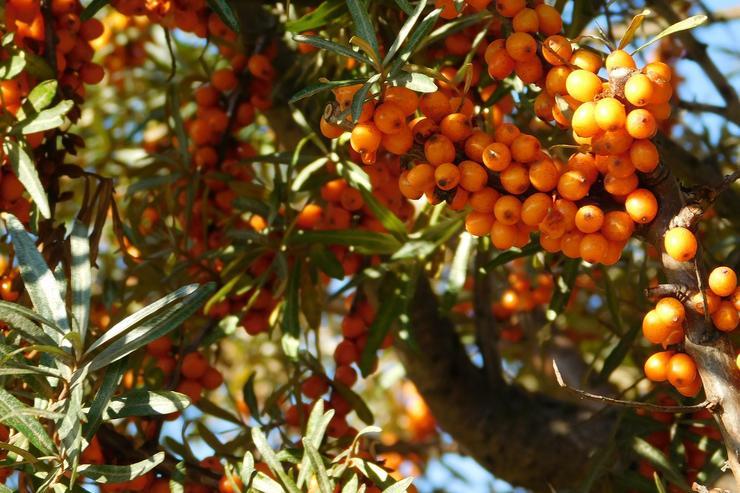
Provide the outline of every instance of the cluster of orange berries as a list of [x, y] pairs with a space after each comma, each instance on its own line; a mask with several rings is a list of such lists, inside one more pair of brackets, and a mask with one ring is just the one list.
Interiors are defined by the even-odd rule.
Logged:
[[500, 321], [508, 321], [507, 326], [501, 329], [501, 339], [516, 342], [522, 338], [523, 334], [521, 327], [518, 325], [517, 314], [530, 312], [541, 306], [549, 305], [554, 289], [554, 283], [553, 276], [548, 273], [538, 273], [532, 281], [523, 270], [515, 269], [507, 275], [507, 283], [509, 287], [504, 290], [498, 300], [491, 304], [493, 316]]
[[20, 290], [18, 284], [20, 283], [19, 276], [20, 273], [18, 268], [12, 267], [10, 264], [10, 259], [4, 255], [0, 255], [0, 297], [3, 301], [12, 302], [16, 301], [20, 296]]

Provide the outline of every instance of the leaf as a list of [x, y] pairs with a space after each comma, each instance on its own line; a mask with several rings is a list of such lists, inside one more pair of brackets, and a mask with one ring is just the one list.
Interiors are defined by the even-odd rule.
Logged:
[[435, 25], [443, 9], [436, 9], [428, 14], [417, 27], [409, 39], [409, 41], [401, 51], [389, 71], [390, 77], [395, 76], [401, 69], [412, 55], [419, 44], [427, 35]]
[[653, 472], [653, 477], [655, 484], [657, 492], [658, 493], [667, 493], [667, 490], [664, 484], [657, 472]]
[[399, 31], [396, 38], [387, 53], [383, 61], [383, 65], [387, 65], [398, 51], [418, 20], [421, 14], [426, 6], [427, 2], [426, 0], [421, 0], [417, 5], [415, 10], [411, 13]]
[[375, 57], [377, 58], [379, 52], [375, 29], [373, 26], [368, 13], [364, 4], [361, 0], [346, 0], [349, 11], [354, 23], [356, 35], [368, 43], [373, 49]]
[[209, 7], [213, 10], [226, 25], [236, 33], [239, 34], [241, 30], [238, 17], [227, 0], [208, 0], [207, 3]]
[[581, 259], [569, 259], [564, 264], [562, 272], [556, 285], [556, 289], [553, 295], [549, 306], [546, 312], [546, 316], [547, 320], [552, 321], [561, 313], [570, 296], [570, 294], [581, 263]]
[[282, 325], [283, 334], [288, 334], [296, 338], [300, 333], [300, 328], [299, 315], [300, 311], [299, 294], [301, 270], [302, 262], [296, 261], [288, 279], [285, 296]]
[[292, 37], [296, 42], [309, 44], [318, 48], [335, 53], [341, 56], [353, 58], [368, 65], [373, 65], [373, 62], [365, 55], [346, 46], [341, 45], [332, 41], [317, 36], [297, 34]]
[[190, 399], [183, 394], [172, 391], [152, 391], [141, 389], [137, 389], [110, 400], [103, 417], [104, 420], [108, 420], [134, 416], [144, 416], [165, 415], [181, 411], [190, 406]]
[[606, 299], [611, 318], [615, 326], [620, 333], [624, 332], [622, 321], [619, 310], [618, 301], [613, 282], [610, 277], [608, 272], [605, 268], [603, 271], [603, 276], [605, 285]]
[[618, 45], [618, 49], [621, 50], [625, 47], [631, 42], [633, 38], [635, 33], [642, 23], [646, 17], [652, 13], [650, 9], [644, 9], [643, 11], [633, 17], [630, 23], [622, 37]]
[[255, 446], [260, 453], [263, 460], [268, 466], [278, 477], [283, 486], [291, 493], [300, 493], [300, 491], [290, 477], [286, 474], [271, 447], [270, 447], [264, 434], [259, 427], [252, 428], [251, 436]]
[[345, 276], [343, 266], [334, 253], [329, 249], [318, 246], [317, 248], [312, 248], [309, 255], [310, 261], [314, 263], [322, 272], [335, 279], [343, 279]]
[[413, 73], [403, 72], [389, 81], [390, 84], [394, 86], [403, 86], [416, 92], [427, 93], [437, 92], [438, 88], [433, 78], [427, 75], [420, 73]]
[[163, 462], [165, 457], [165, 452], [158, 452], [149, 458], [130, 465], [92, 465], [86, 464], [78, 467], [78, 472], [82, 475], [93, 480], [98, 483], [118, 483], [125, 482], [143, 475], [150, 471]]
[[705, 23], [709, 18], [705, 15], [695, 15], [693, 16], [673, 24], [645, 43], [632, 52], [633, 55], [654, 43], [667, 36], [683, 31], [692, 29]]
[[[324, 413], [324, 405], [322, 400], [318, 400], [312, 409], [306, 427], [305, 440], [314, 447], [318, 448], [322, 441], [327, 428], [334, 414], [333, 410]], [[300, 470], [296, 482], [300, 489], [308, 479], [313, 465], [309, 457], [305, 455], [302, 457]]]
[[243, 485], [249, 485], [252, 476], [255, 470], [254, 458], [248, 450], [245, 454], [240, 468], [239, 475]]
[[23, 134], [29, 134], [49, 130], [60, 126], [65, 122], [63, 117], [75, 104], [70, 100], [64, 100], [53, 107], [42, 111], [36, 114], [30, 116], [17, 124]]
[[90, 19], [101, 9], [105, 6], [109, 4], [111, 0], [92, 0], [84, 9], [79, 18], [84, 21]]
[[260, 411], [254, 387], [256, 376], [256, 372], [252, 372], [249, 376], [242, 389], [242, 395], [245, 402], [252, 416], [259, 421]]
[[338, 12], [343, 9], [345, 3], [344, 0], [329, 0], [323, 2], [314, 10], [308, 13], [299, 19], [287, 22], [285, 26], [286, 30], [290, 32], [303, 32], [315, 29], [321, 27], [329, 22], [336, 21]]
[[381, 493], [405, 493], [415, 478], [411, 477], [407, 477], [384, 489]]
[[8, 59], [0, 62], [0, 80], [7, 80], [12, 79], [21, 73], [26, 68], [26, 61], [25, 52], [21, 51], [16, 54], [11, 55]]
[[26, 413], [29, 408], [3, 388], [0, 388], [0, 422], [16, 430], [23, 435], [40, 451], [47, 456], [54, 455], [55, 447], [51, 439], [38, 421]]
[[521, 249], [517, 248], [512, 248], [495, 256], [484, 268], [488, 272], [515, 259], [530, 256], [542, 250], [542, 248], [537, 241], [532, 241]]
[[[54, 326], [60, 327], [66, 334], [70, 329], [64, 303], [60, 295], [56, 279], [23, 226], [14, 215], [3, 213], [18, 259], [21, 276], [24, 282], [25, 288], [36, 310], [41, 316], [54, 322]], [[60, 345], [65, 345], [59, 332], [51, 330], [46, 333]]]
[[358, 487], [358, 478], [356, 474], [353, 474], [349, 481], [347, 481], [343, 488], [342, 487], [341, 493], [357, 493]]
[[68, 463], [72, 464], [76, 464], [81, 452], [82, 444], [82, 428], [81, 424], [82, 416], [82, 401], [84, 385], [77, 385], [72, 388], [69, 398], [66, 399], [64, 409], [64, 416], [58, 426], [57, 433], [63, 445], [67, 458]]
[[[38, 113], [48, 107], [53, 101], [57, 93], [58, 84], [55, 79], [49, 79], [51, 80], [42, 81], [32, 89], [27, 98], [27, 102], [30, 106], [34, 113]], [[24, 116], [18, 116], [19, 120], [26, 117], [24, 112]]]
[[126, 365], [124, 361], [119, 361], [107, 367], [99, 388], [98, 388], [91, 406], [86, 414], [87, 422], [83, 427], [84, 436], [87, 441], [91, 441], [103, 420], [103, 416], [108, 404], [116, 391], [123, 375], [126, 369]]
[[370, 424], [374, 422], [374, 418], [372, 412], [362, 398], [350, 388], [340, 382], [334, 381], [332, 385], [350, 405], [360, 419], [367, 424]]
[[[156, 339], [165, 335], [181, 324], [199, 309], [215, 288], [215, 284], [209, 283], [205, 285], [196, 287], [180, 300], [174, 303], [168, 303], [153, 315], [144, 320], [135, 314], [116, 324], [116, 327], [123, 325], [120, 331], [121, 335], [108, 346], [98, 352], [94, 351], [101, 346], [89, 347], [82, 360], [89, 359], [88, 365], [91, 371], [103, 367], [124, 357]], [[114, 329], [110, 329], [105, 335], [107, 335]]]
[[[51, 338], [48, 334], [34, 323], [31, 320], [26, 312], [31, 312], [20, 305], [3, 301], [0, 301], [0, 319], [6, 324], [19, 333], [26, 339], [40, 344], [53, 346], [57, 344], [55, 339]], [[50, 328], [54, 326], [50, 321], [49, 323]], [[57, 327], [54, 331], [61, 332]], [[33, 316], [32, 311], [29, 315]]]
[[620, 340], [605, 359], [603, 366], [599, 374], [599, 380], [603, 382], [607, 381], [613, 371], [617, 369], [622, 363], [632, 347], [638, 335], [641, 331], [641, 327], [639, 325], [635, 325], [625, 334], [618, 339]]
[[667, 479], [685, 491], [690, 491], [690, 487], [679, 470], [676, 467], [674, 463], [670, 460], [659, 450], [640, 437], [632, 437], [632, 448], [635, 453], [652, 464], [657, 469], [663, 473]]
[[303, 438], [302, 442], [304, 446], [305, 455], [307, 455], [311, 464], [313, 471], [315, 471], [320, 493], [332, 493], [333, 489], [331, 486], [325, 466], [322, 459], [314, 445], [307, 438]]
[[368, 330], [368, 337], [360, 359], [359, 366], [363, 376], [367, 377], [371, 373], [373, 365], [377, 357], [376, 352], [380, 347], [390, 330], [393, 324], [400, 316], [403, 311], [404, 303], [402, 294], [403, 289], [401, 284], [395, 277], [384, 282], [385, 289], [381, 298], [383, 302], [379, 304], [378, 311], [373, 321]]
[[401, 248], [402, 244], [390, 234], [359, 230], [317, 230], [312, 231], [297, 231], [288, 238], [287, 243], [290, 245], [312, 245], [316, 243], [327, 245], [342, 245], [354, 248], [356, 252], [366, 255], [385, 254], [391, 254]]
[[[363, 83], [367, 80], [365, 79], [350, 79], [352, 80], [347, 80], [316, 83], [308, 86], [294, 94], [289, 101], [289, 103], [293, 103], [322, 92], [338, 87]], [[254, 161], [258, 161], [256, 157]]]
[[21, 143], [11, 139], [6, 139], [3, 143], [3, 151], [8, 157], [13, 168], [13, 171], [21, 182], [40, 212], [44, 218], [50, 218], [50, 210], [46, 193], [42, 185], [35, 166], [33, 162], [28, 154], [25, 143]]
[[396, 3], [406, 14], [411, 15], [413, 14], [414, 10], [411, 4], [406, 0], [395, 0]]
[[74, 220], [70, 239], [71, 261], [72, 315], [72, 324], [80, 335], [80, 340], [84, 342], [87, 332], [90, 309], [91, 286], [92, 280], [89, 253], [88, 227], [78, 220]]
[[360, 89], [354, 94], [351, 105], [351, 114], [353, 123], [357, 123], [361, 115], [363, 107], [366, 101], [367, 96], [374, 83], [379, 79], [379, 75], [377, 74], [368, 79]]

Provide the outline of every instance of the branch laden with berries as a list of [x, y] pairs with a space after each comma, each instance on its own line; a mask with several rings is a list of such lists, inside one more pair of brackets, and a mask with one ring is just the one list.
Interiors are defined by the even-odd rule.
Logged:
[[[468, 455], [497, 479], [533, 491], [734, 491], [740, 480], [740, 357], [738, 343], [737, 165], [733, 146], [738, 104], [733, 78], [723, 73], [695, 34], [730, 21], [698, 4], [653, 0], [638, 12], [632, 2], [513, 0], [347, 0], [260, 2], [215, 0], [1, 0], [0, 117], [3, 127], [0, 211], [5, 228], [0, 251], [0, 380], [0, 491], [390, 493], [445, 490], [475, 467], [465, 464], [440, 480], [439, 464]], [[697, 77], [678, 62], [695, 60], [725, 105], [689, 96]]]

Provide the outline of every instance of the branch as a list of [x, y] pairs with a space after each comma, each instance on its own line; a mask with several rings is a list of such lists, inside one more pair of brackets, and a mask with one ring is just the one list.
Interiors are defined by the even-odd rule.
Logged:
[[740, 169], [733, 173], [725, 176], [716, 186], [703, 186], [691, 191], [688, 198], [688, 204], [683, 207], [671, 220], [670, 227], [683, 227], [690, 228], [694, 227], [705, 212], [714, 204], [721, 194], [729, 189], [732, 184], [740, 178]]
[[474, 266], [475, 273], [473, 293], [474, 319], [476, 342], [483, 358], [485, 372], [490, 382], [500, 384], [504, 383], [501, 371], [501, 360], [498, 350], [499, 332], [492, 313], [491, 304], [492, 294], [490, 274], [484, 268], [489, 257], [479, 249], [475, 253]]
[[643, 409], [648, 411], [672, 413], [678, 413], [693, 412], [705, 409], [712, 410], [716, 405], [706, 400], [699, 404], [684, 406], [666, 406], [634, 401], [617, 399], [591, 393], [578, 389], [569, 386], [565, 383], [554, 359], [552, 361], [553, 369], [559, 386], [578, 396], [582, 399], [586, 399], [607, 404], [632, 408]]
[[738, 123], [738, 115], [730, 115], [727, 107], [692, 101], [678, 100], [677, 106], [684, 109], [695, 112], [705, 112], [717, 114], [724, 117], [729, 120], [733, 121], [733, 123]]

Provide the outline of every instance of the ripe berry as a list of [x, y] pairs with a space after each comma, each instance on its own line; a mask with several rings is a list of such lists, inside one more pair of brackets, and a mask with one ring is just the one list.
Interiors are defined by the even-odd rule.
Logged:
[[494, 216], [489, 213], [473, 211], [466, 216], [465, 223], [466, 231], [475, 236], [484, 236], [490, 234], [494, 220]]
[[629, 78], [625, 84], [624, 89], [625, 98], [631, 103], [636, 106], [646, 106], [651, 99], [653, 94], [653, 84], [649, 77], [643, 74], [634, 74]]
[[615, 50], [607, 56], [605, 64], [607, 71], [611, 72], [613, 70], [617, 68], [628, 68], [632, 69], [637, 68], [633, 58], [626, 52], [622, 50]]
[[682, 262], [687, 262], [694, 258], [697, 250], [697, 241], [693, 233], [686, 228], [680, 227], [676, 227], [667, 231], [664, 238], [664, 247], [667, 253], [675, 260]]
[[595, 74], [585, 70], [575, 70], [568, 75], [566, 82], [566, 88], [569, 95], [581, 102], [585, 102], [593, 100], [595, 96], [601, 92], [602, 88], [602, 80]]
[[385, 102], [376, 107], [373, 116], [373, 121], [376, 127], [382, 132], [386, 134], [395, 134], [401, 131], [406, 125], [404, 111], [398, 106], [391, 102]]
[[511, 58], [516, 61], [521, 62], [527, 61], [536, 56], [537, 50], [537, 41], [530, 34], [523, 32], [515, 32], [508, 37], [506, 41], [506, 50]]
[[657, 149], [653, 143], [645, 138], [640, 140], [635, 140], [632, 144], [629, 152], [631, 161], [637, 170], [644, 173], [650, 173], [656, 168], [659, 162], [659, 155]]
[[571, 121], [572, 128], [580, 137], [591, 137], [599, 133], [601, 129], [596, 120], [595, 113], [596, 104], [590, 101], [588, 101], [580, 105], [574, 112]]
[[628, 195], [625, 201], [625, 207], [627, 212], [633, 220], [638, 223], [645, 224], [651, 222], [657, 214], [658, 210], [658, 206], [656, 198], [649, 190], [643, 189], [636, 189]]
[[578, 209], [575, 219], [576, 226], [582, 233], [594, 233], [600, 230], [604, 221], [604, 213], [598, 206], [592, 205], [585, 205]]
[[684, 353], [679, 353], [672, 356], [668, 363], [667, 376], [668, 381], [677, 388], [686, 387], [694, 382], [698, 377], [698, 373], [696, 365], [693, 359], [688, 355]]
[[673, 327], [681, 326], [685, 318], [685, 310], [683, 304], [677, 299], [671, 297], [667, 297], [661, 299], [656, 305], [655, 310], [661, 321], [668, 326]]
[[382, 137], [382, 133], [373, 123], [358, 123], [353, 129], [351, 133], [350, 142], [352, 149], [359, 153], [373, 153], [379, 148]]
[[668, 364], [672, 356], [675, 354], [674, 351], [662, 351], [651, 355], [644, 363], [644, 373], [648, 379], [654, 382], [662, 382], [667, 380]]
[[600, 100], [595, 104], [594, 115], [595, 121], [602, 130], [613, 131], [618, 129], [625, 125], [626, 115], [624, 105], [615, 98], [608, 97]]
[[729, 296], [733, 294], [737, 286], [737, 276], [733, 269], [726, 266], [721, 266], [714, 269], [709, 276], [708, 283], [711, 290], [717, 295], [721, 297]]
[[657, 131], [657, 123], [652, 113], [646, 109], [633, 109], [627, 116], [624, 125], [629, 135], [636, 139], [647, 139], [653, 137]]
[[482, 156], [483, 162], [485, 166], [493, 171], [502, 171], [508, 167], [511, 161], [511, 153], [509, 147], [503, 143], [495, 142], [484, 149]]
[[442, 163], [434, 170], [434, 176], [437, 187], [443, 190], [450, 190], [454, 188], [459, 184], [460, 174], [458, 167], [454, 164], [450, 163]]
[[580, 256], [586, 261], [592, 263], [600, 262], [608, 248], [608, 242], [604, 236], [598, 233], [591, 233], [584, 236], [580, 244]]
[[715, 312], [711, 315], [713, 323], [718, 330], [729, 332], [734, 330], [738, 327], [739, 319], [738, 312], [735, 307], [734, 304], [729, 301], [722, 301]]

